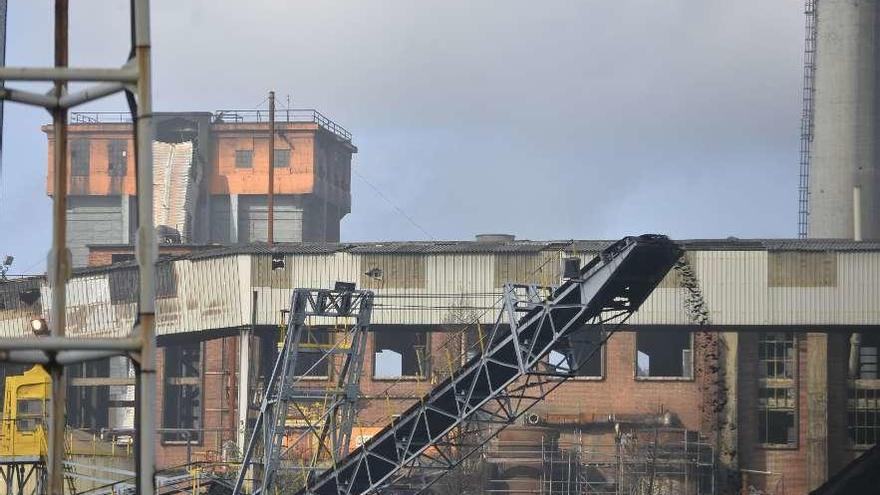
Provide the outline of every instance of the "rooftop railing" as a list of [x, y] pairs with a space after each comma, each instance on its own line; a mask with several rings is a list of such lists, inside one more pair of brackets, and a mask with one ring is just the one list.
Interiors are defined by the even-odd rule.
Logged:
[[[352, 136], [350, 132], [315, 109], [280, 109], [275, 112], [275, 123], [315, 123], [321, 128], [330, 132], [347, 142], [351, 142]], [[70, 123], [75, 124], [132, 124], [130, 112], [70, 112]], [[254, 110], [218, 110], [213, 113], [213, 123], [269, 123], [269, 111], [257, 109]]]

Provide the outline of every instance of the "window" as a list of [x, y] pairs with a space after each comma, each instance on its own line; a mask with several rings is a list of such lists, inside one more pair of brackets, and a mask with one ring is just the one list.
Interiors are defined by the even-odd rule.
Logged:
[[289, 167], [290, 163], [290, 149], [274, 149], [274, 168], [284, 168]]
[[853, 445], [859, 447], [869, 447], [880, 442], [880, 388], [868, 386], [862, 387], [857, 385], [849, 387], [847, 408], [848, 418], [848, 430], [850, 439]]
[[329, 362], [330, 357], [325, 357], [321, 359], [332, 347], [331, 331], [326, 327], [306, 327], [303, 331], [300, 341], [299, 351], [295, 365], [295, 370], [296, 376], [302, 376], [310, 378], [328, 378], [330, 369]]
[[127, 167], [127, 141], [120, 139], [114, 139], [109, 141], [108, 146], [108, 175], [116, 177], [123, 177], [126, 175]]
[[592, 327], [572, 333], [568, 339], [568, 344], [550, 352], [548, 360], [551, 365], [555, 367], [557, 372], [568, 372], [574, 368], [574, 377], [583, 378], [601, 378], [603, 374], [603, 360], [604, 350], [602, 345], [605, 333], [599, 327]]
[[97, 384], [110, 376], [110, 359], [102, 359], [69, 366], [68, 372], [67, 425], [73, 428], [98, 431], [109, 426], [110, 386]]
[[636, 331], [636, 379], [663, 378], [684, 378], [689, 379], [693, 377], [693, 357], [692, 334], [684, 331], [661, 332], [655, 331]]
[[167, 431], [162, 434], [162, 442], [175, 443], [199, 443], [201, 439], [202, 416], [201, 379], [202, 371], [201, 342], [185, 342], [164, 348], [165, 361], [164, 366], [164, 397], [163, 428], [176, 431]]
[[89, 175], [90, 161], [90, 141], [87, 139], [73, 139], [70, 143], [71, 165], [71, 170], [70, 172], [72, 177], [84, 177]]
[[413, 331], [374, 331], [374, 366], [373, 377], [377, 379], [411, 378], [416, 379], [425, 378], [428, 374], [426, 357], [428, 336], [427, 332]]
[[235, 150], [235, 168], [252, 168], [253, 154], [253, 150]]
[[851, 371], [853, 380], [849, 383], [847, 407], [848, 429], [850, 441], [854, 447], [868, 447], [880, 442], [880, 377], [878, 377], [878, 351], [880, 351], [880, 335], [872, 332], [863, 332], [850, 337], [850, 358], [854, 367]]
[[765, 445], [789, 447], [797, 445], [797, 432], [796, 409], [797, 404], [795, 382], [797, 361], [794, 334], [790, 332], [768, 332], [759, 334], [758, 351], [759, 367], [757, 411], [758, 415], [758, 442]]
[[135, 260], [135, 255], [130, 253], [115, 253], [111, 255], [111, 263], [116, 264], [114, 263], [119, 263], [127, 261], [131, 261]]
[[19, 431], [28, 432], [36, 430], [37, 426], [42, 424], [44, 416], [44, 399], [19, 399], [17, 403], [16, 423]]

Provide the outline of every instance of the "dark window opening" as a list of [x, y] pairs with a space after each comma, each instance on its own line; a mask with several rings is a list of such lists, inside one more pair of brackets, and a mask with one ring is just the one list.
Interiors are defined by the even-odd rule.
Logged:
[[201, 443], [202, 415], [202, 361], [201, 342], [187, 342], [164, 347], [164, 390], [163, 429], [162, 442]]
[[87, 139], [73, 139], [70, 143], [71, 169], [71, 176], [76, 177], [84, 177], [89, 175], [90, 163], [90, 141]]
[[300, 342], [295, 370], [296, 376], [303, 376], [311, 378], [329, 378], [330, 365], [328, 353], [333, 346], [330, 329], [326, 327], [305, 327], [303, 331]]
[[795, 415], [793, 411], [763, 409], [759, 417], [759, 436], [761, 443], [769, 445], [796, 445]]
[[665, 332], [646, 331], [637, 331], [636, 336], [636, 378], [649, 378], [653, 377], [668, 378], [693, 378], [693, 360], [692, 333], [680, 331]]
[[603, 359], [604, 349], [602, 345], [604, 337], [604, 333], [601, 328], [595, 327], [578, 330], [570, 335], [567, 342], [550, 352], [548, 359], [549, 363], [557, 372], [570, 373], [575, 377], [588, 378], [601, 378], [603, 374]]
[[106, 385], [97, 385], [98, 381], [91, 379], [102, 378], [108, 378], [110, 374], [110, 358], [68, 366], [68, 379], [67, 423], [69, 427], [97, 432], [109, 426], [110, 387]]
[[252, 168], [253, 154], [253, 150], [235, 150], [235, 168]]
[[135, 255], [128, 253], [117, 253], [115, 254], [111, 254], [111, 263], [118, 263], [127, 261], [131, 261], [135, 260]]
[[274, 168], [284, 168], [289, 167], [290, 163], [290, 149], [274, 149]]
[[758, 425], [758, 443], [770, 446], [792, 447], [797, 445], [797, 418], [796, 413], [797, 401], [795, 383], [797, 362], [795, 340], [793, 332], [767, 332], [759, 335], [758, 346], [758, 399], [757, 403]]
[[127, 141], [120, 139], [109, 140], [108, 147], [108, 175], [118, 177], [124, 177], [127, 172]]
[[[855, 349], [855, 355], [850, 355], [851, 359], [855, 358], [855, 374], [852, 378], [866, 380], [878, 380], [878, 357], [880, 357], [880, 335], [875, 332], [861, 332], [856, 337], [858, 343]], [[853, 340], [851, 335], [850, 346], [850, 354], [854, 350], [852, 346]]]
[[37, 426], [42, 424], [43, 420], [46, 415], [44, 411], [44, 404], [47, 399], [17, 399], [16, 424], [18, 431], [29, 432], [36, 430]]
[[428, 372], [427, 365], [427, 347], [428, 337], [427, 332], [415, 331], [374, 331], [374, 366], [373, 377], [379, 379], [408, 378], [425, 378]]

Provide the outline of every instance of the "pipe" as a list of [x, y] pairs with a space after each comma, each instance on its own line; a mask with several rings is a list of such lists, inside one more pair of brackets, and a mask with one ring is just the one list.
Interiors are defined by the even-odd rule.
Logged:
[[54, 299], [56, 296], [53, 292], [52, 311], [52, 324], [53, 336], [30, 339], [0, 338], [0, 351], [19, 350], [38, 350], [54, 352], [60, 351], [85, 350], [118, 351], [123, 352], [140, 350], [141, 344], [140, 338], [135, 337], [117, 338], [84, 338], [68, 339], [54, 334], [57, 318], [63, 323], [64, 314], [60, 315], [55, 314], [58, 299]]
[[861, 187], [857, 185], [853, 189], [853, 241], [862, 241], [862, 225], [861, 202]]
[[275, 151], [274, 153], [275, 121], [275, 91], [269, 91], [269, 148], [268, 163], [269, 167], [268, 176], [268, 197], [267, 208], [268, 212], [267, 217], [268, 226], [267, 235], [268, 245], [271, 250], [274, 244], [274, 170], [275, 166], [274, 159]]
[[8, 81], [54, 81], [63, 83], [69, 81], [98, 81], [113, 82], [136, 83], [138, 79], [138, 73], [134, 68], [125, 66], [118, 68], [72, 68], [55, 65], [57, 67], [47, 68], [13, 67], [0, 67], [0, 79]]
[[849, 378], [854, 379], [859, 378], [860, 368], [860, 359], [861, 333], [851, 333], [850, 340], [849, 359], [848, 366]]
[[157, 242], [154, 231], [153, 198], [152, 122], [149, 0], [132, 0], [134, 54], [137, 65], [137, 120], [136, 124], [137, 140], [137, 178], [138, 230], [136, 251], [139, 270], [138, 318], [136, 328], [139, 336], [143, 341], [138, 363], [139, 367], [138, 381], [139, 423], [137, 441], [139, 495], [155, 495], [155, 453], [156, 427], [154, 401], [157, 395], [156, 370], [156, 341], [154, 324], [155, 276], [154, 270], [157, 257]]
[[[54, 155], [53, 242], [49, 263], [52, 296], [51, 339], [64, 339], [66, 327], [66, 285], [70, 270], [70, 254], [66, 244], [67, 168], [67, 110], [56, 106], [53, 110]], [[49, 494], [54, 495], [63, 495], [64, 475], [63, 460], [64, 454], [66, 406], [66, 383], [63, 366], [56, 363], [49, 365], [51, 380], [51, 405], [47, 464], [49, 480]], [[68, 69], [68, 0], [55, 0], [54, 19], [55, 28], [54, 53], [55, 68], [50, 75], [57, 76]], [[51, 77], [54, 82], [54, 97], [59, 98], [66, 92], [66, 85], [61, 78]], [[15, 68], [2, 70], [15, 72]]]

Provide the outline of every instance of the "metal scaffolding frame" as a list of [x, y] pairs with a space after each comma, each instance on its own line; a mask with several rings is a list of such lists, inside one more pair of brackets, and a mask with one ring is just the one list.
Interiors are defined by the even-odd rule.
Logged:
[[[302, 475], [299, 481], [305, 484], [315, 475], [338, 462], [348, 454], [352, 430], [355, 421], [367, 336], [373, 305], [374, 293], [339, 284], [336, 289], [296, 289], [291, 297], [290, 313], [282, 347], [269, 380], [253, 430], [244, 455], [233, 493], [241, 493], [248, 476], [253, 476], [255, 486], [251, 493], [271, 493], [279, 471], [297, 471]], [[324, 342], [310, 342], [305, 337], [312, 319], [319, 324], [353, 319], [354, 323], [344, 327], [344, 332]], [[308, 455], [300, 462], [281, 462], [291, 452], [297, 455]], [[324, 365], [328, 368], [326, 377], [315, 377]], [[293, 433], [288, 436], [288, 426], [292, 426]]]
[[581, 363], [552, 363], [549, 358], [551, 350], [569, 348], [568, 335], [587, 326], [608, 325], [615, 329], [636, 311], [681, 255], [681, 249], [664, 236], [627, 237], [614, 244], [585, 266], [575, 278], [568, 280], [557, 289], [542, 290], [534, 286], [508, 285], [505, 289], [505, 305], [482, 353], [475, 356], [363, 445], [332, 468], [319, 475], [297, 493], [324, 495], [359, 495], [387, 488], [397, 493], [419, 493], [459, 465], [503, 429], [515, 421], [575, 373]]
[[[136, 467], [138, 492], [142, 495], [152, 495], [154, 491], [155, 457], [155, 413], [152, 406], [156, 393], [155, 362], [154, 303], [155, 292], [154, 271], [157, 249], [153, 223], [152, 158], [152, 123], [149, 0], [130, 0], [131, 50], [127, 62], [119, 68], [73, 68], [68, 66], [68, 0], [54, 0], [54, 67], [0, 67], [0, 82], [53, 82], [55, 88], [46, 94], [0, 86], [0, 99], [44, 108], [52, 114], [55, 147], [54, 154], [53, 239], [47, 267], [51, 290], [50, 336], [41, 338], [0, 338], [0, 361], [40, 363], [47, 367], [52, 377], [51, 410], [49, 422], [48, 458], [46, 464], [48, 475], [48, 494], [62, 495], [64, 479], [65, 399], [66, 384], [64, 365], [116, 355], [126, 355], [134, 361], [137, 373], [136, 397], [137, 449]], [[71, 270], [71, 256], [67, 245], [67, 130], [69, 109], [116, 93], [125, 93], [135, 123], [138, 221], [136, 251], [139, 270], [138, 316], [131, 334], [125, 338], [75, 338], [66, 336], [66, 286]], [[67, 86], [69, 82], [94, 83], [81, 90], [69, 93]]]

